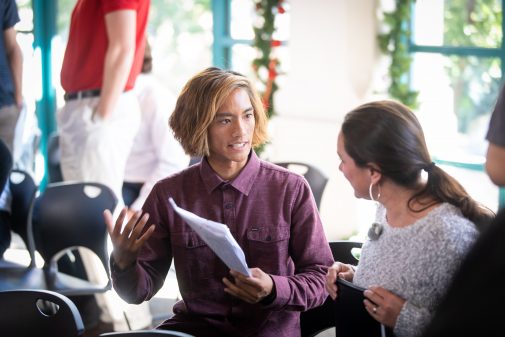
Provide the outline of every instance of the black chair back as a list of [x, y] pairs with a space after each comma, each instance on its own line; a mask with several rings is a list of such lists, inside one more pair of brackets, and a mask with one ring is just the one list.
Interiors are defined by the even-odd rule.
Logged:
[[[335, 302], [328, 296], [323, 305], [301, 313], [300, 317], [301, 335], [303, 337], [311, 337], [315, 336], [321, 332], [330, 328], [335, 327]], [[349, 241], [344, 240], [340, 241], [334, 241], [329, 243], [333, 256], [334, 260], [344, 263], [356, 265], [358, 261], [355, 256], [354, 249], [358, 249], [362, 247], [362, 242]]]
[[29, 228], [30, 224], [30, 220], [29, 216], [31, 212], [38, 188], [32, 176], [27, 172], [22, 170], [14, 169], [11, 173], [9, 179], [9, 185], [12, 197], [11, 214], [11, 227], [12, 231], [18, 234], [23, 240], [28, 251], [29, 251], [32, 265], [34, 264], [34, 244], [32, 238], [33, 237], [27, 233], [32, 229]]
[[5, 143], [1, 138], [0, 140], [0, 194], [4, 189], [5, 185], [8, 179], [10, 171], [11, 171], [13, 163], [12, 155], [9, 149]]
[[52, 291], [38, 290], [13, 290], [0, 292], [0, 324], [2, 336], [9, 337], [57, 336], [60, 337], [76, 337], [83, 336], [84, 328], [80, 314], [73, 302], [66, 297]]
[[[108, 208], [112, 213], [117, 203], [117, 199], [110, 187], [97, 183], [77, 182], [73, 183], [61, 183], [49, 184], [35, 203], [33, 214], [33, 232], [36, 250], [40, 253], [45, 262], [44, 268], [48, 276], [48, 288], [68, 296], [89, 294], [106, 291], [111, 288], [107, 239], [108, 235], [106, 225], [103, 218], [103, 211]], [[57, 261], [70, 250], [74, 250], [79, 247], [84, 247], [93, 252], [101, 261], [108, 278], [107, 286], [94, 285], [96, 286], [86, 285], [63, 279], [62, 274], [58, 273]]]
[[326, 185], [329, 179], [317, 168], [309, 164], [298, 162], [277, 162], [273, 164], [275, 164], [280, 166], [294, 171], [298, 173], [298, 169], [300, 169], [300, 173], [304, 176], [308, 183], [311, 188], [317, 207], [320, 208], [323, 193]]

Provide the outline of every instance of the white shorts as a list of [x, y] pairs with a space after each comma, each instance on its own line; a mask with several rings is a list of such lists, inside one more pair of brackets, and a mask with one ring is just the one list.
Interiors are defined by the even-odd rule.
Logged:
[[129, 91], [121, 94], [119, 98], [115, 109], [109, 117], [105, 120], [95, 116], [95, 120], [91, 120], [92, 113], [98, 104], [99, 98], [86, 98], [67, 101], [64, 107], [58, 112], [57, 116], [61, 157], [61, 167], [64, 181], [86, 181], [102, 183], [110, 187], [115, 193], [119, 201], [119, 206], [123, 205], [121, 193], [126, 163], [129, 154], [140, 123], [140, 110], [137, 98], [133, 92]]

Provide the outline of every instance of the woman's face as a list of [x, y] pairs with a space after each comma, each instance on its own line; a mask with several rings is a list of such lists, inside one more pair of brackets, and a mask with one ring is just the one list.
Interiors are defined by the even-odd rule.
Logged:
[[345, 149], [345, 143], [344, 138], [341, 131], [338, 136], [337, 143], [337, 153], [341, 161], [339, 165], [339, 170], [342, 172], [353, 188], [354, 190], [355, 197], [360, 198], [369, 199], [369, 188], [371, 180], [370, 177], [370, 168], [364, 167], [358, 167], [352, 157], [351, 158]]

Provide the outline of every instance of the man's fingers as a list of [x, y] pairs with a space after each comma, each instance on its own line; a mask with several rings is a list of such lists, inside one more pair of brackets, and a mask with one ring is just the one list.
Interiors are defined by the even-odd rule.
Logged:
[[260, 299], [250, 294], [246, 291], [236, 285], [232, 282], [227, 279], [228, 278], [223, 278], [223, 283], [227, 286], [224, 289], [225, 292], [231, 295], [241, 299], [249, 303], [257, 303]]
[[[126, 225], [123, 230], [123, 236], [126, 236], [128, 239], [131, 235], [132, 236], [134, 230], [140, 217], [141, 217], [141, 211], [138, 211], [134, 213], [134, 214], [128, 221]], [[119, 218], [121, 218], [121, 214], [118, 219], [118, 223], [119, 222]], [[126, 214], [126, 209], [125, 211], [125, 216]], [[123, 212], [124, 211], [120, 212], [123, 213]]]
[[155, 225], [153, 224], [137, 239], [136, 239], [134, 243], [134, 247], [135, 251], [138, 251], [142, 246], [149, 238], [151, 236], [155, 229]]
[[112, 236], [115, 235], [119, 235], [126, 212], [126, 208], [123, 208], [120, 213], [115, 223], [114, 222], [113, 217], [111, 211], [107, 209], [103, 211], [104, 219], [104, 220], [107, 226], [109, 234]]
[[103, 214], [105, 223], [106, 223], [109, 234], [112, 236], [114, 229], [113, 221], [111, 212], [107, 209], [103, 211]]
[[142, 232], [149, 218], [149, 214], [145, 213], [146, 214], [143, 214], [141, 218], [137, 220], [135, 226], [132, 230], [129, 236], [137, 240], [141, 237]]

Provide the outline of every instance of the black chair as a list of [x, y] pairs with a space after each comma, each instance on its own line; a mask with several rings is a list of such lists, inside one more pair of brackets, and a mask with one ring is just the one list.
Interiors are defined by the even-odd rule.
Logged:
[[13, 163], [12, 155], [10, 151], [5, 143], [1, 138], [0, 141], [0, 193], [2, 192], [8, 179], [10, 171], [11, 171]]
[[[117, 198], [111, 189], [103, 184], [89, 182], [59, 183], [49, 184], [44, 191], [36, 201], [33, 213], [33, 235], [36, 249], [45, 261], [44, 269], [48, 289], [53, 290], [68, 296], [87, 295], [104, 292], [111, 289], [111, 283], [107, 242], [108, 233], [103, 217], [103, 211], [108, 208], [112, 213], [117, 204]], [[99, 258], [106, 273], [108, 281], [105, 285], [91, 283], [85, 278], [79, 278], [67, 275], [58, 271], [58, 260], [67, 253], [74, 251], [78, 254], [75, 249], [81, 247], [86, 248], [92, 252]]]
[[49, 137], [47, 143], [47, 149], [48, 171], [48, 179], [49, 183], [62, 182], [63, 178], [61, 170], [60, 159], [59, 136], [57, 132], [53, 132]]
[[30, 266], [34, 267], [35, 261], [35, 251], [33, 237], [28, 233], [30, 224], [30, 215], [36, 195], [38, 191], [38, 187], [33, 178], [28, 172], [22, 170], [14, 169], [11, 173], [9, 179], [9, 184], [12, 198], [11, 211], [11, 230], [19, 235], [23, 240], [30, 255]]
[[[301, 335], [303, 337], [312, 337], [325, 330], [335, 327], [335, 302], [328, 296], [323, 305], [301, 313], [300, 317]], [[334, 260], [348, 264], [356, 265], [358, 261], [356, 257], [358, 253], [354, 251], [362, 247], [362, 242], [348, 241], [344, 240], [342, 241], [334, 241], [329, 243], [333, 256]]]
[[[13, 163], [12, 155], [9, 149], [2, 139], [0, 139], [0, 195], [4, 192]], [[9, 247], [10, 243], [11, 234], [10, 227], [10, 214], [6, 211], [0, 209], [0, 257], [2, 257], [5, 251]], [[0, 259], [0, 267], [3, 263], [3, 259]]]
[[317, 207], [320, 208], [321, 201], [324, 190], [327, 183], [328, 179], [319, 169], [309, 164], [298, 162], [275, 162], [275, 164], [301, 174], [304, 176], [308, 183], [311, 188]]
[[158, 337], [165, 336], [186, 337], [194, 337], [194, 336], [186, 333], [174, 331], [166, 330], [137, 330], [139, 331], [116, 332], [106, 333], [100, 334], [100, 337]]
[[[0, 290], [11, 289], [23, 287], [24, 281], [19, 281], [25, 276], [30, 273], [30, 269], [35, 267], [35, 250], [32, 236], [28, 234], [30, 223], [29, 216], [38, 188], [30, 174], [21, 170], [15, 169], [11, 171], [9, 179], [9, 187], [12, 199], [11, 209], [11, 213], [3, 219], [10, 224], [8, 229], [16, 233], [22, 238], [30, 258], [29, 265], [9, 261], [0, 257]], [[6, 285], [11, 283], [11, 287]]]
[[0, 323], [1, 335], [5, 337], [24, 337], [43, 336], [76, 337], [83, 336], [84, 328], [80, 314], [73, 302], [64, 296], [54, 292], [42, 290], [11, 290], [11, 291], [0, 291]]
[[[10, 268], [0, 274], [0, 290], [25, 289], [43, 289], [55, 291], [67, 296], [89, 295], [106, 292], [111, 289], [111, 282], [107, 244], [108, 233], [103, 218], [103, 210], [108, 209], [113, 211], [117, 203], [117, 199], [111, 189], [99, 183], [79, 183], [61, 183], [49, 184], [35, 201], [31, 214], [31, 221], [29, 221], [28, 235], [34, 243], [34, 247], [44, 260], [44, 268]], [[58, 262], [69, 253], [79, 258], [79, 253], [76, 249], [80, 247], [86, 248], [95, 254], [100, 260], [107, 277], [107, 283], [99, 284], [89, 281], [85, 274], [60, 271]]]

